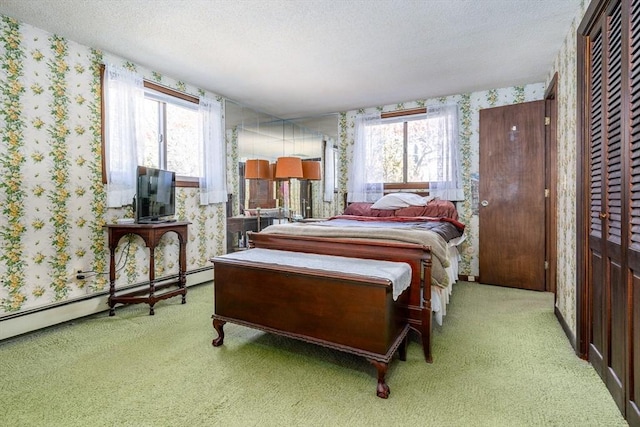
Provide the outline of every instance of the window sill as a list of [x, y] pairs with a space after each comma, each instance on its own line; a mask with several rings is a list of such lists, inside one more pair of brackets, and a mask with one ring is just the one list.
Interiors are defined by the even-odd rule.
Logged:
[[199, 178], [197, 177], [177, 176], [176, 179], [176, 187], [198, 188], [199, 186]]

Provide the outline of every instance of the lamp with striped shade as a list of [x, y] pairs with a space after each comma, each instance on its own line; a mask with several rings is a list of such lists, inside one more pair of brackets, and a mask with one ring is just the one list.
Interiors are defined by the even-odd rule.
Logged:
[[270, 179], [270, 168], [268, 160], [252, 159], [254, 160], [247, 160], [245, 166], [245, 179]]
[[278, 179], [303, 178], [302, 160], [298, 157], [279, 157], [277, 160], [275, 174], [275, 178]]
[[303, 175], [303, 179], [310, 180], [321, 180], [321, 166], [319, 161], [306, 160], [302, 161]]

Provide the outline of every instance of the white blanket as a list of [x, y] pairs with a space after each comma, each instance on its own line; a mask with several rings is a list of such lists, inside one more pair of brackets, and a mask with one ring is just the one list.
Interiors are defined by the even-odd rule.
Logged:
[[396, 300], [403, 291], [409, 287], [411, 280], [411, 267], [406, 263], [344, 257], [265, 249], [256, 248], [248, 250], [230, 253], [213, 259], [230, 259], [242, 261], [289, 266], [298, 268], [339, 272], [358, 276], [379, 278], [391, 281], [393, 288], [393, 299]]
[[396, 228], [378, 228], [361, 226], [357, 227], [331, 227], [302, 223], [291, 223], [289, 224], [275, 224], [263, 229], [260, 233], [324, 237], [345, 238], [400, 242], [417, 244], [431, 248], [432, 262], [431, 274], [432, 278], [432, 285], [446, 287], [452, 284], [445, 269], [450, 266], [448, 245], [446, 241], [436, 233], [428, 230], [423, 230]]

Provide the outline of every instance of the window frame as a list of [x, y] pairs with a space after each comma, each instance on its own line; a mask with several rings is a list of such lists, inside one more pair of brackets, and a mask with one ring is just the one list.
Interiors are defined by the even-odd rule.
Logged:
[[[171, 97], [176, 98], [199, 105], [199, 98], [153, 82], [143, 79], [143, 85], [145, 90], [149, 89]], [[107, 185], [107, 175], [105, 159], [105, 119], [104, 114], [101, 113], [101, 157], [102, 183]], [[199, 188], [199, 177], [195, 177], [176, 175], [176, 187], [184, 187]], [[106, 68], [103, 63], [100, 67], [100, 87], [104, 88], [104, 76]], [[104, 98], [101, 90], [101, 112], [105, 111]]]
[[[403, 177], [403, 182], [384, 182], [383, 186], [385, 190], [401, 190], [409, 188], [422, 188], [429, 189], [429, 182], [420, 182], [408, 181], [408, 176], [407, 165], [408, 167], [407, 153], [408, 137], [407, 135], [408, 121], [404, 120], [403, 122], [403, 169], [402, 173]], [[420, 108], [382, 113], [380, 115], [381, 120], [396, 118], [408, 117], [427, 113], [427, 107], [423, 108]]]

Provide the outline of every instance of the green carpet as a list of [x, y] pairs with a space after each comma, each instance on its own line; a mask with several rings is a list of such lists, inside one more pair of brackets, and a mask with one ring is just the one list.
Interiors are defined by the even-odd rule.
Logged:
[[606, 426], [627, 425], [592, 366], [576, 357], [553, 314], [553, 295], [462, 282], [456, 285], [443, 326], [434, 331], [434, 364], [426, 364], [416, 337], [410, 342], [406, 361], [393, 360], [386, 378], [392, 392], [388, 400], [375, 397], [376, 369], [362, 358], [227, 323], [224, 347], [211, 347], [214, 334], [210, 319], [213, 308], [211, 283], [190, 288], [186, 306], [177, 297], [156, 304], [156, 316], [148, 316], [148, 306], [117, 307], [115, 318], [102, 314], [0, 342], [0, 425], [13, 426], [324, 426]]

